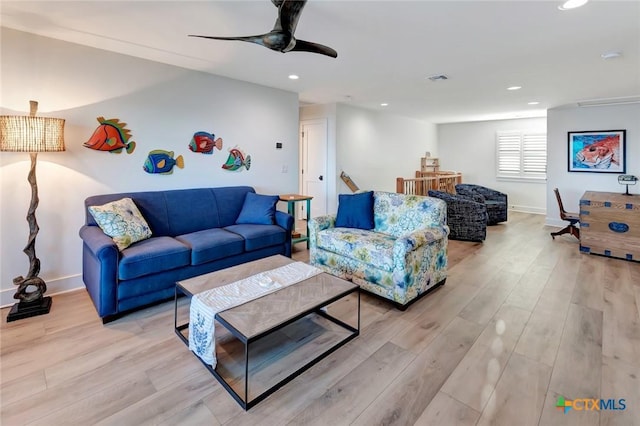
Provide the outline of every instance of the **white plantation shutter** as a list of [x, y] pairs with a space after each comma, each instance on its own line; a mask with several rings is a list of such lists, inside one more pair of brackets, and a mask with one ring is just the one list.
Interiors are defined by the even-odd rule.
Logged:
[[507, 178], [546, 179], [546, 163], [547, 159], [546, 150], [546, 133], [540, 132], [514, 131], [499, 131], [496, 136], [497, 154], [497, 176]]
[[507, 177], [516, 177], [520, 175], [521, 165], [521, 132], [498, 132], [497, 136], [498, 164], [498, 176]]

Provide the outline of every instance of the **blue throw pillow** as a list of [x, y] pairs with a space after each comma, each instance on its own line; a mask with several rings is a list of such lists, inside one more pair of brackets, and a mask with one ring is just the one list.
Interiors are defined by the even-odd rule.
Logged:
[[238, 224], [268, 224], [270, 225], [275, 223], [275, 219], [276, 205], [279, 200], [278, 195], [261, 195], [249, 192], [246, 195], [242, 209], [235, 223]]
[[374, 228], [374, 217], [373, 208], [374, 200], [372, 191], [354, 194], [339, 194], [339, 202], [335, 226], [340, 227], [355, 228], [369, 230]]

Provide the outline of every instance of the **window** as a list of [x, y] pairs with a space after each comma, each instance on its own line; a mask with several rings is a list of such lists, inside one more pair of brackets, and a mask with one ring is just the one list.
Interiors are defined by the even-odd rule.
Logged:
[[542, 132], [522, 131], [498, 131], [496, 135], [497, 155], [497, 177], [503, 178], [526, 179], [538, 179], [542, 180], [546, 179], [547, 148], [546, 147], [546, 133]]

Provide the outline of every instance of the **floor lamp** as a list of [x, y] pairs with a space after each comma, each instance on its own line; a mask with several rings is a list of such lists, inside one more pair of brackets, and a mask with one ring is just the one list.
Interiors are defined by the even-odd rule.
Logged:
[[29, 258], [30, 266], [26, 277], [20, 276], [13, 279], [13, 284], [19, 287], [13, 297], [20, 301], [11, 308], [7, 318], [8, 322], [20, 319], [49, 313], [51, 305], [51, 297], [44, 297], [47, 288], [44, 280], [38, 277], [40, 270], [40, 260], [36, 257], [35, 246], [36, 238], [39, 228], [35, 216], [35, 212], [39, 202], [36, 178], [36, 165], [38, 152], [64, 151], [64, 119], [44, 117], [36, 117], [37, 107], [37, 102], [30, 100], [30, 116], [0, 116], [0, 151], [17, 152], [30, 152], [31, 165], [27, 180], [31, 188], [31, 200], [28, 212], [26, 216], [30, 231], [28, 242], [23, 251]]

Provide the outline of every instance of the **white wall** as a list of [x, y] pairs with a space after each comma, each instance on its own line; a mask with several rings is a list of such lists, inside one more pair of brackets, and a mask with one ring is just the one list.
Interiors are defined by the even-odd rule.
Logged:
[[546, 212], [547, 188], [546, 182], [517, 182], [496, 179], [496, 132], [506, 130], [527, 130], [546, 131], [546, 118], [531, 118], [526, 119], [501, 120], [444, 124], [438, 125], [438, 148], [441, 166], [441, 170], [453, 170], [463, 172], [463, 183], [474, 183], [495, 189], [508, 194], [509, 208], [520, 211], [543, 214]]
[[[297, 191], [298, 148], [298, 99], [297, 94], [161, 64], [3, 28], [1, 35], [1, 114], [28, 115], [29, 100], [39, 100], [39, 115], [66, 118], [65, 136], [67, 152], [39, 154], [37, 172], [40, 202], [36, 215], [40, 226], [36, 247], [42, 266], [40, 276], [48, 282], [49, 294], [81, 286], [81, 242], [77, 232], [84, 222], [83, 200], [90, 195], [113, 192], [180, 188], [251, 185], [260, 193], [284, 193]], [[28, 258], [22, 253], [29, 231], [25, 218], [30, 200], [30, 190], [26, 180], [29, 166], [28, 153], [3, 153], [0, 158], [0, 304], [14, 303], [12, 277], [27, 274]], [[82, 146], [96, 128], [98, 115], [127, 122], [137, 146], [133, 154], [111, 154], [92, 150]], [[173, 175], [153, 175], [143, 172], [142, 167], [149, 150], [164, 149], [185, 157], [185, 169], [174, 169]], [[200, 130], [212, 132], [224, 139], [224, 148], [210, 155], [194, 154], [187, 147], [193, 133]], [[228, 156], [228, 149], [236, 145], [252, 157], [251, 170], [229, 172], [220, 168]], [[283, 142], [283, 149], [275, 150], [275, 142]], [[290, 173], [282, 174], [282, 165], [287, 165]]]
[[[579, 201], [584, 192], [588, 190], [624, 193], [625, 187], [617, 183], [618, 174], [606, 173], [574, 172], [568, 172], [568, 131], [614, 130], [626, 129], [626, 174], [630, 174], [640, 177], [640, 104], [629, 105], [605, 106], [599, 107], [561, 107], [548, 110], [548, 186], [550, 190], [547, 196], [548, 208], [546, 222], [551, 225], [560, 226], [567, 224], [559, 219], [559, 210], [552, 189], [556, 187], [560, 190], [565, 210], [572, 212], [579, 212]], [[630, 192], [640, 194], [640, 185], [630, 186]]]
[[377, 190], [395, 192], [397, 177], [412, 178], [420, 167], [420, 159], [429, 150], [434, 156], [437, 152], [436, 126], [430, 123], [343, 104], [306, 105], [300, 108], [300, 119], [305, 120], [327, 118], [329, 143], [328, 162], [328, 213], [336, 213], [338, 194], [352, 192], [339, 177], [342, 171], [349, 175], [361, 190]]
[[[415, 171], [420, 169], [420, 159], [428, 151], [437, 156], [436, 126], [431, 123], [342, 104], [337, 105], [337, 163], [338, 175], [343, 169], [361, 189], [396, 192], [396, 177], [415, 178]], [[340, 179], [339, 186], [339, 193], [351, 193], [348, 188]]]

